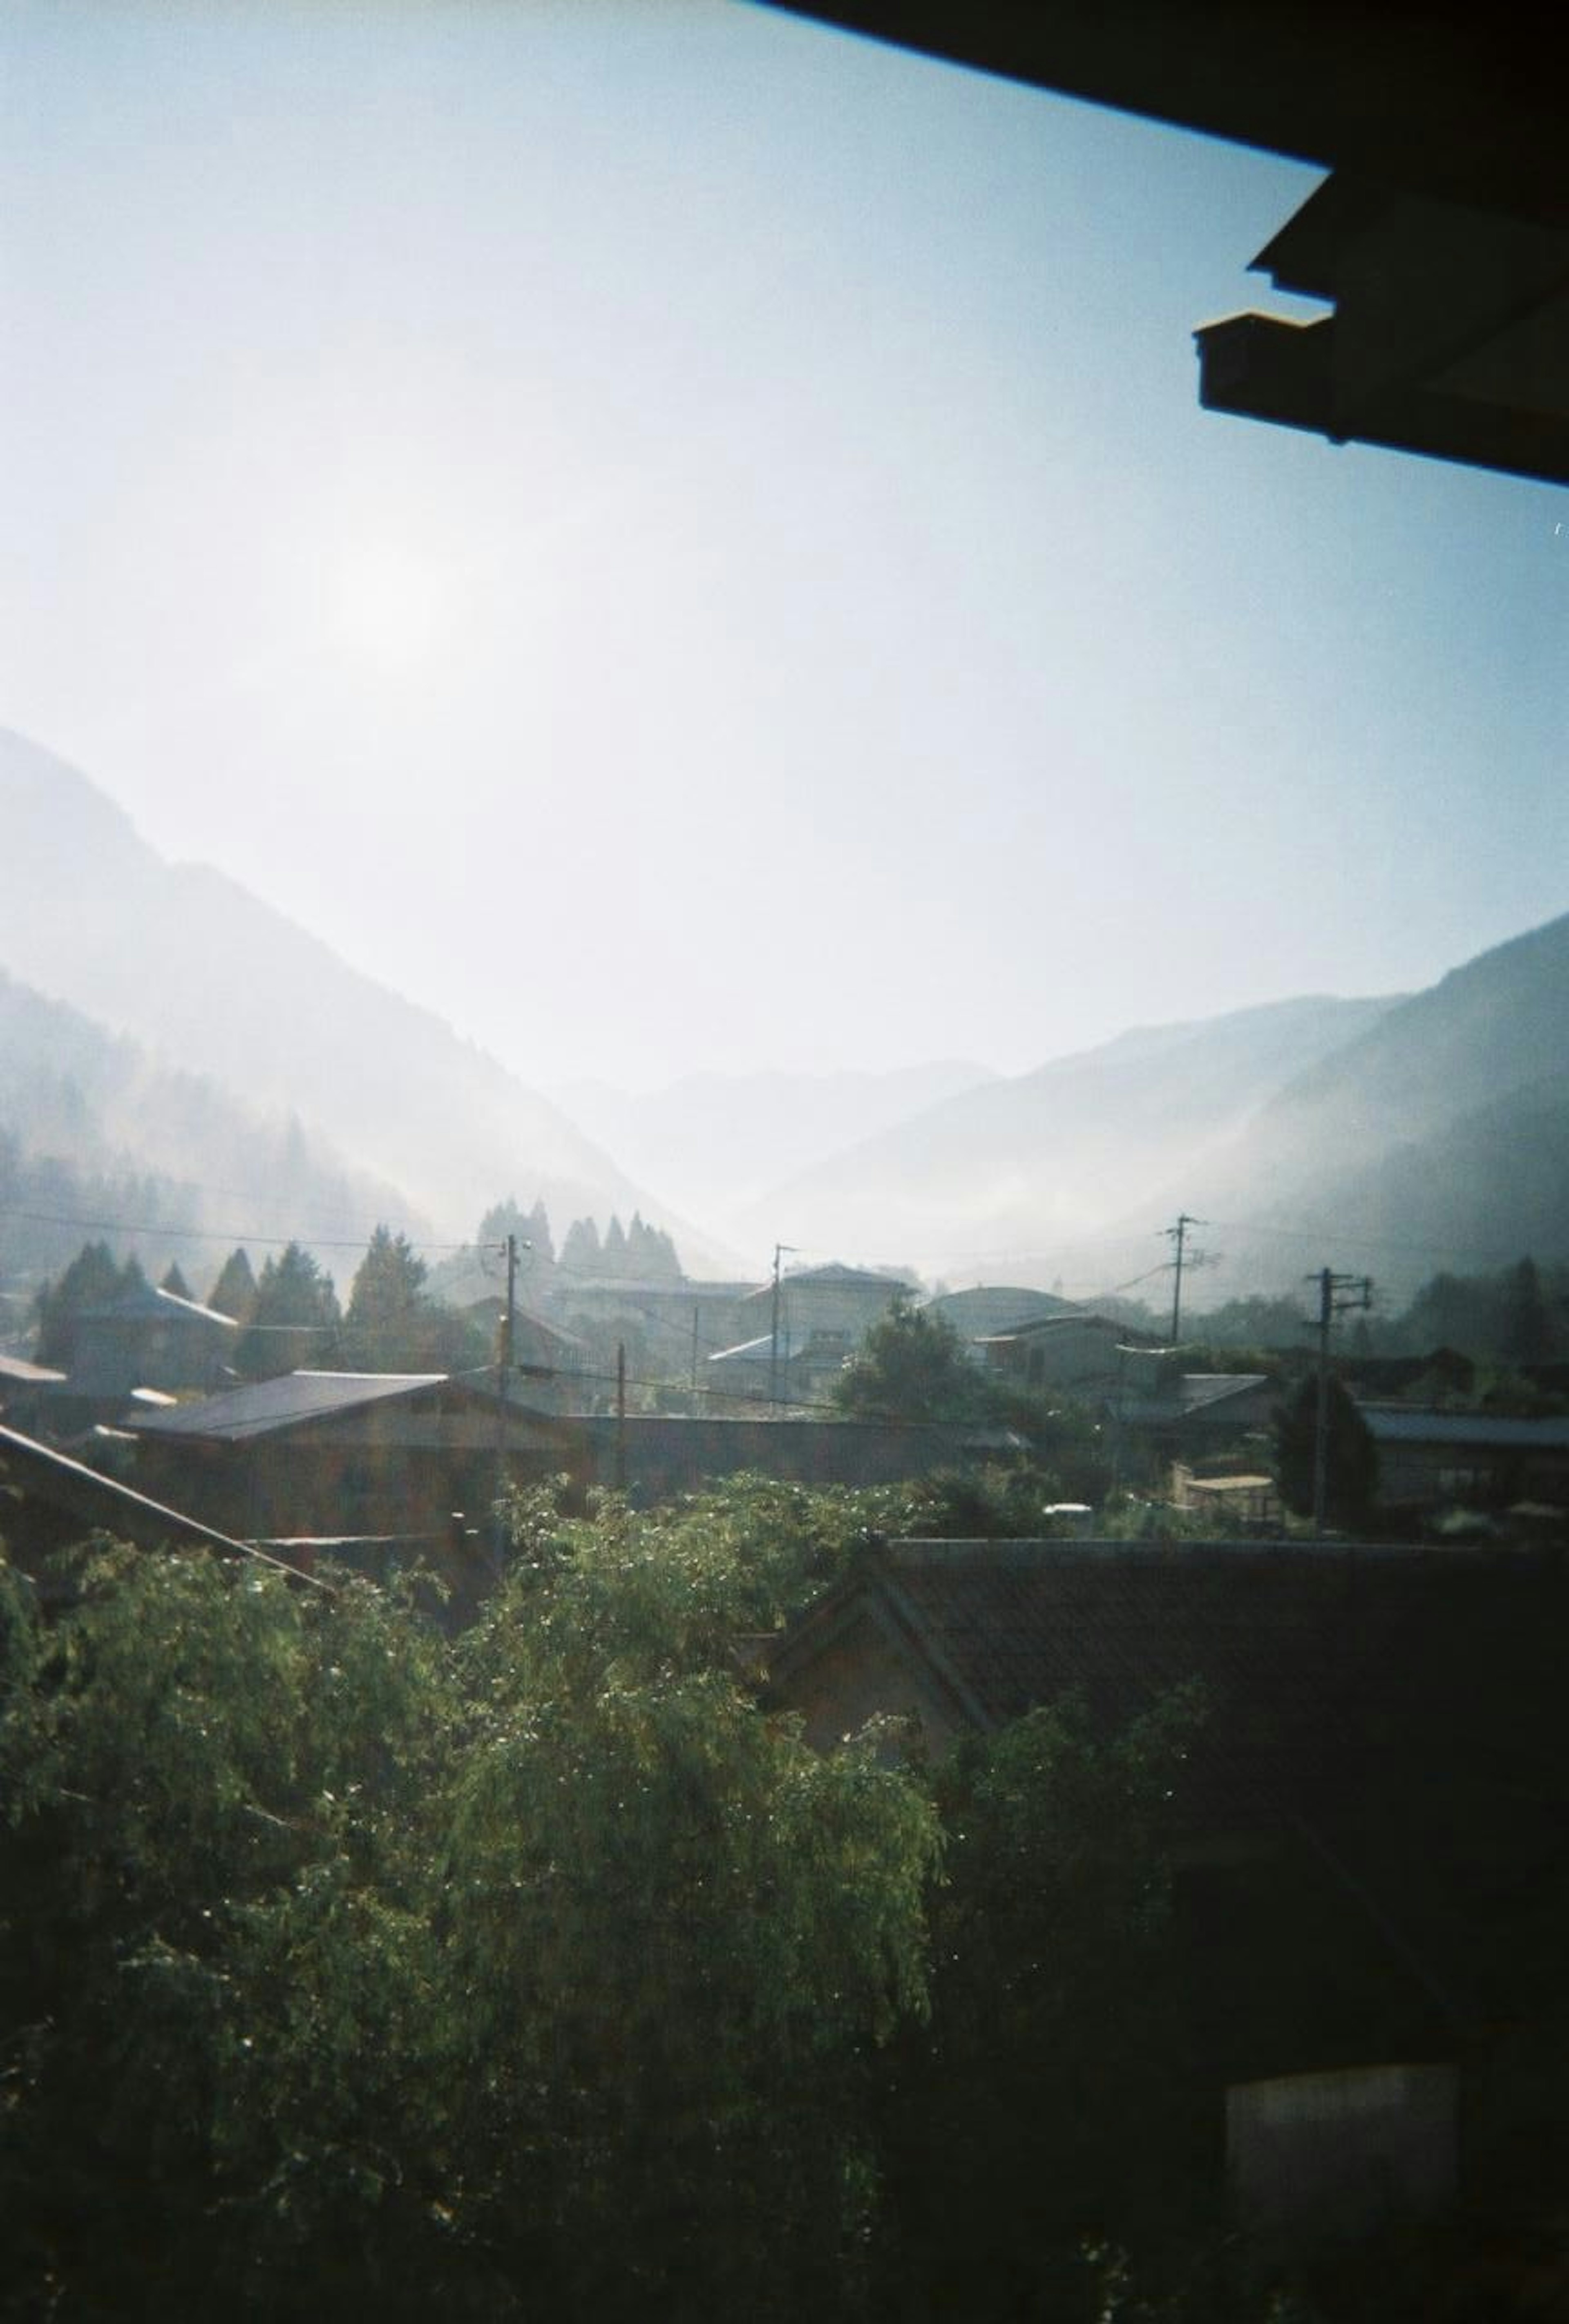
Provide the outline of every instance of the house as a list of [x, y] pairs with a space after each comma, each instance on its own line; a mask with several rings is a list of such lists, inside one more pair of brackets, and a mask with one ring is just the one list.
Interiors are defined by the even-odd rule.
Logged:
[[978, 1338], [977, 1348], [987, 1369], [1007, 1385], [1024, 1390], [1057, 1388], [1089, 1397], [1110, 1391], [1127, 1371], [1127, 1351], [1149, 1338], [1114, 1319], [1083, 1309], [1048, 1314]]
[[1164, 1385], [1141, 1386], [1127, 1377], [1103, 1406], [1112, 1434], [1115, 1466], [1122, 1481], [1156, 1480], [1177, 1462], [1190, 1467], [1214, 1456], [1252, 1445], [1256, 1456], [1258, 1438], [1270, 1427], [1279, 1401], [1279, 1384], [1270, 1374], [1182, 1374]]
[[161, 1288], [143, 1284], [106, 1303], [82, 1309], [66, 1322], [69, 1397], [95, 1403], [122, 1397], [139, 1387], [167, 1392], [217, 1388], [233, 1378], [232, 1364], [241, 1328], [231, 1316]]
[[1562, 1837], [1569, 1792], [1558, 1737], [1569, 1574], [1554, 1554], [1295, 1543], [899, 1542], [880, 1545], [766, 1648], [762, 1681], [770, 1702], [801, 1718], [808, 1741], [826, 1750], [875, 1716], [892, 1716], [933, 1757], [1072, 1695], [1101, 1732], [1117, 1731], [1172, 1688], [1196, 1681], [1204, 1714], [1185, 1756], [1171, 1760], [1175, 1877], [1169, 1942], [1185, 2029], [1218, 2166], [1224, 2155], [1237, 2200], [1257, 2218], [1311, 2213], [1322, 2223], [1360, 2224], [1344, 2165], [1356, 2159], [1364, 2199], [1382, 2183], [1414, 2203], [1443, 2198], [1458, 2163], [1504, 2190], [1542, 2135], [1540, 2069], [1560, 2015], [1562, 1917]]
[[658, 1501], [745, 1471], [813, 1486], [867, 1487], [904, 1482], [961, 1464], [976, 1448], [975, 1432], [956, 1425], [750, 1416], [727, 1414], [693, 1417], [632, 1416], [623, 1421], [605, 1416], [576, 1416], [566, 1425], [564, 1466], [581, 1484], [623, 1488], [640, 1500]]
[[[51, 1554], [97, 1534], [150, 1549], [169, 1546], [210, 1550], [227, 1556], [252, 1557], [254, 1547], [204, 1524], [186, 1511], [165, 1506], [67, 1453], [9, 1426], [0, 1425], [0, 1491], [5, 1505], [4, 1540], [7, 1556], [38, 1588], [44, 1604], [65, 1603], [74, 1586], [47, 1574]], [[281, 1563], [260, 1552], [262, 1563]]]
[[750, 1294], [736, 1311], [752, 1333], [707, 1357], [702, 1374], [704, 1391], [728, 1409], [743, 1403], [826, 1403], [843, 1368], [869, 1330], [910, 1286], [900, 1277], [835, 1264], [791, 1272]]
[[1023, 1286], [977, 1285], [961, 1290], [936, 1295], [926, 1303], [928, 1312], [945, 1320], [965, 1344], [979, 1342], [1013, 1333], [1020, 1326], [1084, 1312], [1059, 1296]]
[[1569, 1417], [1518, 1418], [1472, 1412], [1369, 1405], [1358, 1406], [1379, 1453], [1378, 1502], [1388, 1508], [1412, 1508], [1459, 1502], [1487, 1510], [1527, 1501], [1569, 1510]]
[[51, 1400], [68, 1385], [65, 1372], [14, 1355], [0, 1353], [0, 1416], [14, 1426], [34, 1434], [46, 1419]]
[[493, 1375], [485, 1384], [435, 1374], [354, 1374], [302, 1370], [154, 1413], [138, 1411], [125, 1423], [136, 1445], [136, 1483], [243, 1538], [441, 1533], [455, 1512], [487, 1513], [505, 1476], [541, 1478], [567, 1466], [563, 1420], [495, 1394]]

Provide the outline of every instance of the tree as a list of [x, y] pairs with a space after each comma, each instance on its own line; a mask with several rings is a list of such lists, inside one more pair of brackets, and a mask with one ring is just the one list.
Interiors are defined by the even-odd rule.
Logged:
[[194, 1296], [177, 1262], [171, 1262], [162, 1279], [160, 1287], [172, 1296], [190, 1302]]
[[967, 1420], [977, 1416], [986, 1406], [985, 1383], [965, 1356], [959, 1337], [944, 1315], [916, 1305], [902, 1291], [867, 1333], [835, 1385], [834, 1401], [853, 1416], [911, 1421]]
[[582, 1276], [596, 1275], [602, 1271], [602, 1252], [597, 1227], [594, 1219], [589, 1217], [574, 1221], [568, 1230], [560, 1257], [560, 1265], [567, 1272]]
[[111, 1553], [86, 1569], [78, 1598], [48, 1629], [21, 1587], [0, 1608], [0, 2214], [7, 2219], [8, 2314], [207, 2315], [226, 2303], [257, 2319], [343, 2312], [615, 2324], [649, 2317], [847, 2315], [878, 2215], [867, 2061], [925, 1994], [925, 1898], [940, 1844], [931, 1805], [876, 1741], [821, 1758], [740, 1684], [730, 1653], [736, 1617], [771, 1602], [746, 1521], [700, 1509], [641, 1519], [614, 1504], [572, 1523], [538, 1495], [520, 1504], [517, 1563], [478, 1628], [458, 1642], [365, 1585], [309, 1589], [193, 1555]]
[[341, 1320], [332, 1280], [303, 1246], [291, 1240], [278, 1259], [268, 1256], [259, 1280], [253, 1314], [236, 1352], [236, 1368], [254, 1378], [263, 1378], [305, 1367], [322, 1368], [334, 1351]]
[[86, 1243], [56, 1283], [45, 1283], [34, 1304], [39, 1331], [34, 1353], [39, 1363], [69, 1368], [73, 1359], [76, 1318], [83, 1310], [109, 1304], [145, 1279], [134, 1258], [119, 1268], [107, 1243], [100, 1240]]
[[1535, 1261], [1527, 1256], [1508, 1272], [1504, 1281], [1500, 1351], [1513, 1365], [1523, 1366], [1543, 1363], [1552, 1359], [1555, 1333]]
[[[1333, 1375], [1327, 1379], [1326, 1520], [1334, 1526], [1354, 1526], [1365, 1519], [1374, 1502], [1378, 1480], [1378, 1452], [1362, 1416], [1342, 1382]], [[1275, 1476], [1286, 1507], [1301, 1516], [1314, 1513], [1318, 1394], [1316, 1377], [1308, 1376], [1282, 1407], [1275, 1422]]]
[[1185, 1766], [1204, 1713], [1197, 1690], [1177, 1689], [1119, 1729], [1097, 1728], [1083, 1702], [1068, 1696], [961, 1748], [935, 1777], [947, 1840], [944, 1884], [930, 1899], [934, 1977], [929, 2025], [906, 2021], [887, 2077], [886, 2165], [905, 2241], [906, 2297], [889, 2310], [980, 2319], [1124, 2313], [1064, 2296], [1079, 2273], [1077, 2248], [1094, 2230], [1125, 2236], [1149, 2225], [1180, 2186], [1202, 2144], [1204, 2094], [1188, 2055], [1179, 1959], [1171, 1941], [1172, 1849]]
[[208, 1294], [206, 1305], [242, 1323], [248, 1323], [254, 1314], [257, 1294], [256, 1279], [247, 1252], [242, 1248], [236, 1248], [225, 1262]]
[[423, 1292], [427, 1268], [403, 1233], [393, 1235], [384, 1224], [378, 1224], [355, 1277], [346, 1314], [345, 1350], [350, 1361], [359, 1366], [392, 1370], [417, 1365], [429, 1339], [430, 1305]]

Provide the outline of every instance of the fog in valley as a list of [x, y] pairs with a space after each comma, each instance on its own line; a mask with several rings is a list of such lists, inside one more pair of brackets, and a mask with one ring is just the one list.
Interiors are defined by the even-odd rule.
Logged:
[[1310, 170], [720, 0], [561, 8], [89, 5], [12, 13], [4, 42], [5, 524], [0, 540], [0, 1078], [15, 1212], [5, 1259], [20, 1298], [90, 1216], [149, 1260], [210, 1271], [245, 1236], [350, 1250], [386, 1220], [438, 1261], [497, 1204], [659, 1226], [690, 1275], [763, 1280], [772, 1256], [907, 1270], [928, 1286], [1010, 1282], [1092, 1302], [1158, 1273], [1179, 1213], [1204, 1221], [1205, 1299], [1286, 1291], [1331, 1259], [1407, 1298], [1427, 1277], [1569, 1248], [1564, 784], [1565, 534], [1550, 487], [1228, 421], [1197, 409], [1191, 329], [1249, 298], [1244, 266], [1315, 180]]

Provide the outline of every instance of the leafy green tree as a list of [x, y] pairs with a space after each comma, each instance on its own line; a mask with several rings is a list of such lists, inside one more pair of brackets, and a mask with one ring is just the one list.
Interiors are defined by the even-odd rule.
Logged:
[[192, 1300], [194, 1296], [177, 1262], [171, 1262], [162, 1279], [160, 1287], [172, 1296], [189, 1301]]
[[931, 1805], [875, 1742], [823, 1760], [739, 1683], [732, 1649], [737, 1620], [764, 1616], [795, 1588], [809, 1511], [776, 1528], [761, 1503], [640, 1519], [614, 1505], [573, 1523], [540, 1494], [519, 1503], [517, 1563], [479, 1626], [459, 1642], [363, 1584], [308, 1588], [191, 1555], [109, 1553], [85, 1569], [79, 1598], [47, 1629], [21, 1588], [0, 1611], [0, 2210], [8, 2221], [9, 2314], [300, 2318], [367, 2308], [386, 2318], [560, 2319], [846, 2316], [879, 2220], [869, 2061], [926, 1991], [925, 1899], [939, 1845]]
[[278, 1258], [267, 1257], [258, 1283], [254, 1307], [236, 1355], [237, 1369], [254, 1378], [264, 1378], [302, 1368], [328, 1368], [337, 1348], [341, 1319], [332, 1281], [308, 1250], [291, 1240]]
[[985, 1383], [964, 1354], [958, 1335], [944, 1315], [916, 1305], [901, 1292], [867, 1333], [835, 1385], [834, 1400], [845, 1413], [856, 1417], [915, 1421], [966, 1420], [978, 1416], [987, 1406]]
[[242, 1248], [236, 1248], [225, 1262], [208, 1296], [207, 1305], [241, 1323], [248, 1323], [254, 1315], [257, 1294], [256, 1279], [247, 1252]]
[[[1328, 1379], [1325, 1480], [1325, 1516], [1331, 1526], [1352, 1528], [1366, 1518], [1377, 1496], [1378, 1450], [1359, 1409], [1342, 1382], [1333, 1375]], [[1302, 1381], [1277, 1415], [1274, 1435], [1275, 1476], [1284, 1503], [1299, 1515], [1311, 1515], [1314, 1510], [1318, 1382], [1312, 1375]]]
[[1173, 1849], [1185, 1765], [1204, 1713], [1197, 1692], [1181, 1689], [1117, 1730], [1097, 1728], [1082, 1701], [1069, 1697], [961, 1748], [936, 1775], [947, 1844], [945, 1883], [931, 1896], [933, 1978], [930, 2024], [907, 2024], [891, 2061], [885, 2163], [900, 2221], [906, 2278], [896, 2310], [983, 2319], [1089, 2314], [1064, 2296], [1080, 2278], [1084, 2238], [1151, 2232], [1188, 2181], [1203, 2136], [1200, 2086], [1189, 2054], [1177, 1957], [1170, 1941]]

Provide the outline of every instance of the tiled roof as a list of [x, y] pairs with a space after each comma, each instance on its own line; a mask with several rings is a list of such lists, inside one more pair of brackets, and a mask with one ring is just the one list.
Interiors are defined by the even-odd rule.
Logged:
[[155, 1415], [138, 1414], [130, 1424], [140, 1435], [235, 1441], [371, 1405], [404, 1398], [445, 1384], [447, 1374], [358, 1374], [301, 1370], [188, 1403]]
[[1410, 1649], [1421, 1629], [1482, 1577], [1490, 1613], [1535, 1566], [1468, 1553], [1322, 1545], [911, 1541], [888, 1545], [783, 1635], [770, 1658], [771, 1679], [783, 1702], [808, 1698], [813, 1664], [859, 1610], [868, 1612], [898, 1661], [918, 1673], [957, 1727], [989, 1732], [1066, 1693], [1080, 1694], [1098, 1723], [1121, 1725], [1173, 1686], [1198, 1680], [1211, 1710], [1189, 1770], [1190, 1804], [1206, 1820], [1242, 1828], [1275, 1823], [1356, 1781], [1357, 1760], [1381, 1706], [1425, 1665]]

